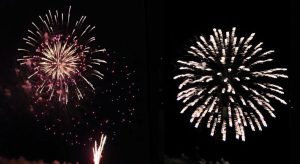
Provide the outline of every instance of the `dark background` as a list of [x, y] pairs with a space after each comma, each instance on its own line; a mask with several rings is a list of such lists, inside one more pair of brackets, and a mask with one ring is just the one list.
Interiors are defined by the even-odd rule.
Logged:
[[[96, 35], [98, 42], [109, 50], [127, 57], [130, 65], [137, 70], [137, 81], [141, 88], [135, 122], [119, 136], [118, 140], [110, 143], [106, 147], [103, 163], [134, 164], [154, 164], [163, 163], [163, 157], [181, 158], [182, 154], [194, 160], [201, 158], [212, 160], [217, 160], [222, 157], [234, 164], [273, 163], [296, 163], [296, 129], [296, 77], [296, 44], [297, 33], [296, 28], [296, 5], [293, 0], [281, 1], [261, 1], [257, 0], [245, 1], [204, 1], [194, 0], [181, 2], [152, 0], [134, 0], [126, 1], [108, 0], [94, 1], [90, 0], [80, 1], [68, 0], [34, 1], [0, 0], [0, 7], [0, 56], [0, 82], [1, 88], [14, 88], [13, 70], [16, 65], [17, 49], [26, 30], [32, 20], [49, 9], [57, 9], [64, 10], [71, 4], [74, 17], [82, 14], [87, 15], [90, 23], [97, 26]], [[175, 62], [178, 57], [182, 56], [195, 35], [210, 34], [213, 28], [221, 28], [229, 31], [233, 26], [237, 27], [237, 35], [246, 36], [253, 32], [257, 34], [255, 38], [256, 42], [264, 41], [264, 47], [276, 50], [276, 64], [289, 69], [288, 73], [290, 78], [282, 83], [286, 89], [286, 99], [291, 100], [289, 106], [276, 105], [276, 119], [268, 118], [269, 127], [260, 132], [252, 133], [248, 131], [245, 142], [236, 141], [229, 136], [225, 143], [210, 137], [208, 132], [204, 129], [195, 129], [189, 122], [189, 115], [179, 113], [181, 106], [176, 100], [176, 85], [172, 78], [176, 72]], [[91, 157], [87, 150], [71, 147], [53, 136], [46, 133], [36, 125], [22, 105], [18, 108], [10, 108], [9, 101], [20, 102], [18, 98], [11, 100], [6, 100], [1, 93], [0, 108], [0, 156], [11, 158], [23, 156], [29, 159], [42, 159], [49, 161], [56, 159], [63, 161], [90, 163]]]

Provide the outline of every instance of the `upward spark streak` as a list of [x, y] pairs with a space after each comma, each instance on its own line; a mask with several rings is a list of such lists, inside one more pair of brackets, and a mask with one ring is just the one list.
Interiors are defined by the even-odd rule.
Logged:
[[107, 136], [106, 135], [102, 135], [100, 141], [99, 145], [97, 145], [97, 141], [95, 141], [95, 144], [93, 148], [93, 156], [94, 164], [100, 164], [101, 158], [102, 158], [102, 154], [106, 140]]
[[267, 123], [263, 114], [268, 114], [274, 118], [274, 109], [270, 103], [274, 100], [283, 104], [288, 104], [280, 97], [284, 94], [282, 86], [274, 84], [274, 79], [287, 78], [286, 72], [286, 68], [276, 68], [261, 69], [260, 66], [273, 61], [269, 55], [275, 52], [272, 50], [264, 52], [262, 46], [262, 42], [253, 46], [251, 42], [256, 34], [252, 33], [249, 37], [243, 37], [239, 38], [235, 36], [236, 27], [234, 27], [231, 32], [228, 31], [224, 33], [219, 29], [213, 29], [213, 35], [210, 35], [209, 40], [202, 36], [197, 39], [195, 44], [186, 52], [192, 56], [187, 60], [178, 60], [179, 72], [173, 79], [180, 81], [179, 87], [179, 92], [176, 99], [185, 105], [181, 111], [183, 113], [190, 108], [195, 108], [190, 121], [192, 122], [196, 121], [195, 127], [198, 127], [202, 120], [207, 119], [207, 127], [211, 129], [211, 133], [212, 137], [217, 129], [222, 135], [222, 140], [226, 140], [226, 135], [229, 128], [234, 129], [236, 134], [236, 138], [245, 141], [245, 127], [250, 127], [254, 132], [255, 129], [262, 130], [262, 127], [267, 127]]

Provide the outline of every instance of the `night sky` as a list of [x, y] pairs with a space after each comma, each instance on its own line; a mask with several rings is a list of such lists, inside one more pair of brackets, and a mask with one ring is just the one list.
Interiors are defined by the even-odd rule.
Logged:
[[[296, 37], [296, 8], [293, 0], [263, 2], [259, 0], [245, 1], [203, 1], [195, 0], [180, 2], [168, 0], [132, 0], [128, 1], [106, 0], [93, 1], [89, 0], [56, 0], [34, 1], [0, 0], [0, 53], [1, 57], [0, 64], [0, 156], [10, 159], [22, 156], [30, 160], [42, 159], [49, 162], [54, 160], [85, 163], [92, 163], [91, 145], [86, 147], [69, 145], [62, 137], [53, 135], [45, 130], [36, 120], [28, 109], [28, 99], [19, 87], [20, 83], [15, 74], [15, 68], [19, 66], [16, 60], [19, 56], [17, 50], [22, 44], [22, 39], [32, 20], [36, 21], [38, 15], [43, 14], [49, 9], [54, 10], [67, 11], [69, 5], [72, 5], [72, 15], [75, 19], [82, 15], [86, 15], [90, 24], [96, 25], [95, 35], [99, 44], [104, 47], [114, 56], [114, 60], [120, 63], [108, 68], [122, 70], [125, 64], [135, 71], [133, 81], [137, 89], [135, 94], [136, 100], [119, 105], [120, 109], [126, 110], [128, 106], [136, 108], [130, 124], [121, 124], [114, 129], [109, 127], [105, 129], [109, 133], [118, 132], [113, 141], [109, 140], [104, 151], [103, 164], [154, 164], [163, 163], [164, 158], [179, 158], [183, 155], [195, 161], [202, 158], [215, 161], [223, 158], [233, 164], [274, 163], [295, 163], [296, 103]], [[176, 60], [185, 54], [188, 47], [196, 35], [211, 34], [213, 28], [221, 28], [229, 31], [232, 27], [237, 27], [237, 36], [246, 36], [255, 31], [255, 42], [264, 41], [264, 47], [275, 50], [275, 65], [288, 68], [289, 79], [280, 81], [286, 92], [284, 98], [290, 103], [286, 106], [274, 102], [277, 119], [267, 117], [268, 127], [261, 132], [246, 131], [246, 142], [237, 141], [230, 134], [226, 143], [210, 136], [206, 128], [196, 128], [189, 122], [190, 114], [180, 114], [181, 104], [176, 101], [177, 83], [172, 79], [176, 72]], [[110, 103], [101, 103], [109, 100], [116, 96], [125, 95], [121, 90], [105, 96], [90, 96], [91, 101], [100, 103], [105, 110], [107, 115], [118, 121], [119, 117], [109, 114]], [[102, 88], [108, 87], [108, 82], [104, 83], [99, 82], [97, 87]], [[119, 76], [108, 76], [111, 81]], [[87, 129], [78, 132], [84, 136]], [[121, 85], [126, 86], [127, 82]], [[98, 106], [89, 106], [93, 108]]]

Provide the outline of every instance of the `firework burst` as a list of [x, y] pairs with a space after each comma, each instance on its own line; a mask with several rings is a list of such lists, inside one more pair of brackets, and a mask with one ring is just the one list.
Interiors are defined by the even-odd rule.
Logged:
[[26, 47], [17, 49], [23, 54], [22, 59], [18, 59], [21, 65], [25, 65], [28, 69], [30, 73], [28, 77], [30, 83], [33, 83], [34, 96], [39, 100], [44, 100], [51, 101], [51, 99], [56, 98], [60, 103], [67, 104], [72, 95], [76, 95], [78, 100], [83, 99], [84, 94], [80, 88], [87, 86], [92, 90], [96, 90], [89, 79], [89, 77], [93, 76], [99, 79], [103, 79], [103, 75], [99, 70], [99, 66], [107, 62], [98, 58], [99, 54], [105, 53], [105, 49], [98, 49], [95, 45], [95, 38], [92, 34], [92, 32], [96, 27], [86, 24], [86, 16], [82, 16], [76, 23], [72, 24], [70, 22], [70, 18], [71, 6], [70, 6], [67, 14], [58, 12], [57, 9], [54, 13], [49, 10], [45, 17], [39, 16], [40, 22], [39, 24], [32, 22], [32, 29], [27, 30], [29, 36], [23, 37]]
[[100, 141], [99, 145], [98, 146], [96, 141], [95, 140], [95, 144], [92, 150], [93, 150], [93, 158], [94, 164], [100, 164], [100, 159], [101, 161], [102, 154], [106, 140], [106, 135], [102, 135]]
[[210, 128], [210, 135], [213, 136], [217, 130], [221, 132], [223, 141], [226, 140], [227, 127], [233, 128], [236, 134], [236, 138], [245, 141], [245, 127], [250, 127], [252, 131], [260, 130], [267, 125], [264, 115], [265, 112], [275, 118], [274, 109], [270, 103], [274, 100], [284, 104], [288, 104], [279, 96], [284, 94], [283, 88], [275, 83], [278, 78], [289, 78], [286, 74], [287, 68], [273, 68], [270, 64], [273, 60], [272, 58], [273, 50], [267, 51], [263, 51], [262, 46], [262, 42], [256, 45], [250, 43], [256, 33], [252, 33], [249, 37], [243, 37], [239, 38], [235, 36], [236, 27], [230, 32], [223, 33], [221, 29], [213, 29], [213, 34], [208, 39], [202, 36], [196, 39], [196, 43], [189, 48], [188, 53], [191, 55], [185, 60], [178, 60], [179, 68], [179, 74], [173, 78], [180, 81], [179, 88], [179, 92], [176, 99], [185, 105], [181, 111], [182, 113], [189, 109], [194, 108], [190, 122], [195, 122], [195, 127], [198, 127], [205, 119], [207, 128]]

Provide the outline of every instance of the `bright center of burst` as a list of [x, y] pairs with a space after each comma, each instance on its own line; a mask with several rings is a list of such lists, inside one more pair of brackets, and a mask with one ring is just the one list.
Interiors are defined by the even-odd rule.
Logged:
[[225, 68], [223, 72], [218, 72], [217, 74], [221, 79], [221, 81], [225, 82], [226, 84], [231, 77], [232, 79], [233, 74], [232, 76], [232, 70], [233, 69], [229, 68], [226, 70]]
[[219, 76], [220, 80], [223, 84], [223, 88], [222, 86], [223, 89], [221, 91], [222, 93], [229, 92], [234, 93], [233, 87], [231, 83], [233, 78], [234, 78], [234, 75], [232, 73], [232, 68], [224, 68], [224, 70], [220, 72], [217, 73], [217, 76]]
[[54, 41], [49, 43], [48, 44], [43, 50], [40, 64], [41, 68], [45, 74], [49, 77], [54, 80], [60, 80], [68, 78], [72, 78], [73, 75], [77, 72], [78, 72], [78, 67], [81, 61], [80, 60], [78, 52], [78, 48], [76, 47], [72, 44], [68, 44], [68, 41], [62, 42], [64, 41], [59, 40], [58, 41]]

